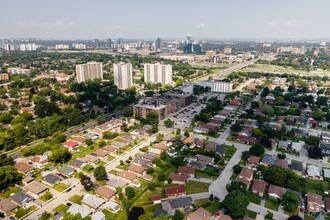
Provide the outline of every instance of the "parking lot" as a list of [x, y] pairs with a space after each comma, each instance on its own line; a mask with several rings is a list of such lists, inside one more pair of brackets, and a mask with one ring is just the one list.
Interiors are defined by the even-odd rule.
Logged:
[[200, 113], [200, 112], [206, 105], [204, 104], [194, 103], [181, 109], [180, 111], [173, 114], [170, 114], [169, 117], [171, 120], [175, 122], [174, 127], [175, 128], [177, 129], [178, 128], [182, 130], [190, 126], [192, 118], [194, 118], [195, 115]]

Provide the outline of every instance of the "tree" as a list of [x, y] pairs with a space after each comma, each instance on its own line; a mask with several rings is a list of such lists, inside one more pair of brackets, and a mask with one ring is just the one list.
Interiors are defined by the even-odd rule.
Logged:
[[168, 119], [164, 121], [164, 126], [168, 128], [170, 128], [174, 126], [174, 121], [170, 120], [172, 119]]
[[104, 166], [98, 166], [98, 167], [94, 169], [94, 176], [96, 180], [103, 180], [107, 178], [107, 173]]
[[11, 165], [14, 165], [14, 160], [10, 157], [5, 154], [1, 154], [0, 157], [0, 167]]
[[300, 204], [299, 200], [296, 194], [290, 191], [286, 191], [288, 192], [285, 192], [282, 198], [282, 203], [284, 210], [288, 211], [289, 212], [296, 210]]
[[50, 213], [46, 212], [43, 212], [39, 219], [40, 220], [46, 220], [50, 217]]
[[260, 140], [260, 144], [264, 147], [268, 148], [272, 148], [272, 140], [270, 138], [266, 137], [262, 137]]
[[146, 212], [146, 213], [138, 217], [138, 220], [150, 220], [154, 219], [154, 214], [151, 212]]
[[80, 181], [86, 191], [90, 191], [91, 190], [93, 186], [93, 182], [92, 182], [90, 177], [85, 175], [81, 178], [81, 181]]
[[297, 216], [291, 216], [286, 220], [303, 220], [301, 217]]
[[252, 146], [249, 151], [250, 151], [251, 155], [257, 156], [259, 157], [263, 155], [265, 151], [265, 150], [263, 146], [259, 144], [256, 144]]
[[272, 220], [273, 218], [273, 213], [269, 211], [267, 211], [267, 214], [265, 216], [266, 219]]
[[328, 104], [328, 98], [325, 96], [321, 96], [317, 97], [316, 105], [317, 104], [319, 106], [327, 106]]
[[263, 111], [263, 113], [269, 117], [273, 117], [275, 112], [273, 108], [270, 106], [266, 106]]
[[230, 126], [230, 130], [233, 132], [237, 132], [241, 131], [243, 127], [242, 126], [240, 122], [238, 121], [237, 121], [232, 125]]
[[128, 186], [128, 187], [125, 188], [125, 193], [127, 197], [129, 200], [135, 197], [135, 191], [133, 187]]
[[275, 104], [278, 105], [283, 105], [284, 104], [284, 100], [283, 96], [280, 96], [276, 97], [276, 99]]
[[322, 111], [318, 110], [312, 112], [312, 116], [315, 120], [319, 121], [323, 119], [324, 117], [324, 113]]
[[50, 154], [49, 160], [54, 163], [63, 163], [67, 162], [71, 159], [72, 155], [69, 151], [68, 149], [64, 148], [59, 148], [54, 150], [53, 149], [51, 156]]
[[5, 190], [10, 186], [14, 186], [16, 184], [20, 183], [20, 182], [22, 179], [22, 174], [18, 173], [16, 169], [12, 166], [1, 166], [0, 169], [0, 191]]
[[165, 181], [167, 178], [166, 174], [162, 173], [159, 173], [157, 178], [159, 182], [160, 181], [162, 182]]
[[319, 159], [323, 158], [322, 151], [320, 147], [316, 146], [313, 146], [308, 148], [308, 153], [309, 157], [315, 159]]
[[123, 116], [125, 117], [129, 117], [133, 116], [133, 108], [131, 107], [126, 109], [123, 111]]
[[265, 87], [262, 91], [261, 96], [263, 97], [267, 97], [265, 96], [269, 95], [270, 91], [268, 87]]
[[181, 134], [181, 129], [177, 128], [179, 129], [176, 129], [176, 134], [179, 135]]
[[127, 132], [128, 130], [128, 125], [125, 123], [123, 123], [120, 127], [123, 132]]
[[234, 173], [238, 174], [239, 173], [241, 172], [242, 168], [239, 164], [237, 164], [233, 166]]
[[185, 131], [184, 134], [185, 137], [189, 137], [189, 135], [190, 135], [188, 131]]
[[284, 153], [281, 153], [277, 154], [277, 157], [280, 159], [285, 159], [286, 158], [286, 154]]
[[44, 197], [47, 201], [51, 199], [52, 197], [53, 199], [53, 196], [51, 192], [47, 191], [44, 195]]
[[284, 186], [286, 182], [287, 178], [286, 170], [278, 166], [273, 166], [266, 170], [266, 171], [264, 175], [264, 179], [265, 181], [270, 183], [273, 184], [280, 186]]
[[244, 183], [236, 181], [233, 181], [230, 185], [228, 189], [228, 193], [229, 192], [236, 190], [240, 191], [245, 194], [247, 191], [247, 187]]
[[232, 191], [228, 194], [226, 196], [222, 203], [223, 207], [225, 207], [228, 211], [230, 215], [234, 218], [240, 218], [244, 216], [247, 209], [247, 207], [249, 204], [249, 200], [247, 196], [243, 193], [241, 191], [235, 190], [233, 191]]
[[183, 213], [179, 210], [175, 210], [175, 214], [173, 215], [172, 220], [183, 220], [184, 218], [184, 213]]
[[88, 146], [94, 145], [93, 144], [93, 140], [91, 138], [87, 138], [85, 142]]
[[117, 132], [113, 132], [107, 131], [103, 133], [103, 138], [107, 139], [111, 139], [109, 140], [116, 138], [119, 134]]
[[13, 118], [12, 114], [8, 113], [3, 113], [1, 114], [0, 115], [0, 123], [7, 124], [11, 124], [9, 123], [13, 120], [14, 116]]

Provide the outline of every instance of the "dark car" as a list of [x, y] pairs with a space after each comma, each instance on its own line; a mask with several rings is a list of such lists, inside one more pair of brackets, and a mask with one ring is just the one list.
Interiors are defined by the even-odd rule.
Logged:
[[70, 207], [72, 204], [70, 203], [66, 203], [66, 205]]

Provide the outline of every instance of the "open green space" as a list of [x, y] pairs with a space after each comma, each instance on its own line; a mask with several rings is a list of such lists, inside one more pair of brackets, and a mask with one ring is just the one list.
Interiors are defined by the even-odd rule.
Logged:
[[187, 194], [192, 194], [206, 192], [208, 191], [209, 187], [210, 184], [208, 183], [199, 182], [195, 181], [188, 181], [185, 187], [186, 189]]
[[161, 208], [161, 204], [150, 204], [152, 205], [148, 205], [142, 206], [146, 213], [147, 212], [154, 212], [157, 208]]
[[330, 188], [330, 183], [328, 182], [321, 181], [309, 179], [310, 178], [306, 178], [306, 182], [305, 189], [306, 192], [316, 193], [317, 194], [322, 195], [324, 190], [329, 190]]
[[55, 212], [62, 212], [60, 211], [66, 212], [69, 208], [69, 207], [63, 204], [61, 204], [59, 205], [52, 210]]
[[18, 208], [15, 214], [15, 217], [19, 219], [19, 218], [23, 218], [22, 217], [36, 209], [38, 208], [35, 206], [31, 206], [31, 207], [26, 209], [20, 208]]
[[82, 196], [75, 195], [71, 197], [70, 196], [69, 201], [70, 201], [77, 204], [81, 204], [82, 198], [83, 200]]
[[11, 195], [21, 191], [21, 188], [17, 187], [9, 187], [9, 189], [2, 195], [6, 198], [9, 198]]
[[113, 213], [106, 209], [103, 209], [102, 211], [105, 216], [105, 220], [109, 220], [116, 219], [116, 214]]
[[266, 200], [265, 207], [275, 211], [278, 211], [279, 205], [279, 203], [274, 201], [275, 200], [267, 199]]
[[203, 206], [202, 207], [209, 211], [212, 215], [219, 211], [220, 209], [221, 211], [222, 206], [220, 202], [215, 200], [212, 201], [208, 203]]
[[68, 187], [69, 189], [69, 186], [63, 183], [60, 183], [55, 185], [54, 184], [53, 188], [58, 191], [61, 192], [67, 189]]
[[150, 199], [150, 197], [156, 195], [156, 194], [160, 194], [162, 189], [159, 187], [158, 187], [153, 190], [154, 191], [149, 190], [149, 189], [144, 192], [133, 204], [133, 206], [139, 206], [143, 205], [150, 204], [152, 203]]
[[218, 176], [213, 176], [209, 173], [198, 170], [195, 172], [195, 175], [201, 178], [203, 178], [214, 179], [214, 180], [218, 178]]
[[250, 202], [260, 205], [262, 200], [262, 198], [254, 193], [250, 191], [248, 191], [247, 196], [249, 198]]
[[256, 219], [257, 213], [250, 210], [247, 210], [246, 212], [246, 216], [247, 216], [253, 219]]

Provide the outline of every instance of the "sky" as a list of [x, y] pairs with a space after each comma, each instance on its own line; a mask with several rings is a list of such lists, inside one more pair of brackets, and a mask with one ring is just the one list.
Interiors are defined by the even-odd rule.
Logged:
[[1, 0], [0, 26], [1, 24], [0, 38], [23, 38], [34, 37], [46, 39], [65, 39], [126, 38], [183, 38], [187, 35], [192, 35], [194, 39], [230, 38], [330, 38], [330, 0], [324, 0], [115, 0], [6, 0]]

